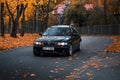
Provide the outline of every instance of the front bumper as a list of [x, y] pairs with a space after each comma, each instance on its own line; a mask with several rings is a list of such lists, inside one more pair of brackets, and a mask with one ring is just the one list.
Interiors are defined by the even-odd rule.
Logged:
[[[33, 47], [33, 51], [38, 53], [41, 54], [62, 54], [60, 55], [65, 54], [66, 54], [68, 50], [69, 46], [40, 46], [34, 45]], [[54, 47], [54, 50], [44, 50], [43, 47]]]

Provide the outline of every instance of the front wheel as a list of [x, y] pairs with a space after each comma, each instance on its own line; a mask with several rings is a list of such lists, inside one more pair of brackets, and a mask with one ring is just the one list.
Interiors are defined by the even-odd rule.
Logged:
[[35, 56], [40, 56], [39, 52], [37, 50], [33, 50], [34, 57]]
[[68, 57], [69, 56], [71, 56], [73, 52], [73, 48], [71, 44], [67, 52]]

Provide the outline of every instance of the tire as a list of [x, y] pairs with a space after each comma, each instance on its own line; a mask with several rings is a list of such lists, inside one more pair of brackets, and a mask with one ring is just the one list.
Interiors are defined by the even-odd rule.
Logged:
[[81, 51], [81, 42], [79, 42], [78, 51]]
[[69, 48], [68, 47], [67, 55], [70, 56], [73, 54], [73, 48], [71, 44]]
[[35, 50], [33, 50], [34, 57], [35, 56], [40, 56], [39, 52], [38, 52]]

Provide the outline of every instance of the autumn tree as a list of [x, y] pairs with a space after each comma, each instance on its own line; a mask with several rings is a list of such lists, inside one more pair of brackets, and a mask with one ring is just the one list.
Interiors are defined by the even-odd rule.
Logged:
[[49, 0], [44, 3], [46, 4], [41, 5], [41, 10], [40, 8], [41, 14], [42, 12], [41, 18], [43, 18], [43, 24], [44, 28], [42, 29], [46, 29], [47, 27], [48, 20], [49, 18], [49, 12], [51, 11], [50, 8], [51, 10], [50, 4], [51, 6], [52, 1]]
[[[22, 21], [23, 19], [22, 25], [24, 23], [25, 19], [25, 14], [24, 16], [25, 10], [27, 7], [28, 3], [26, 3], [25, 7], [23, 3], [19, 4], [18, 3], [15, 10], [16, 14], [13, 12], [12, 11], [11, 9], [10, 11], [10, 7], [7, 1], [5, 2], [6, 4], [6, 6], [11, 18], [13, 24], [12, 27], [11, 37], [15, 37], [16, 39], [17, 35], [16, 36], [17, 32], [17, 29], [19, 21], [19, 20], [22, 14]], [[22, 29], [21, 36], [23, 36], [24, 35], [23, 30], [23, 26]]]
[[82, 26], [82, 25], [85, 20], [86, 19], [85, 14], [84, 2], [76, 1], [78, 2], [74, 2], [76, 3], [74, 4], [69, 5], [65, 12], [65, 22], [66, 24], [70, 24], [71, 22], [71, 21], [78, 26]]

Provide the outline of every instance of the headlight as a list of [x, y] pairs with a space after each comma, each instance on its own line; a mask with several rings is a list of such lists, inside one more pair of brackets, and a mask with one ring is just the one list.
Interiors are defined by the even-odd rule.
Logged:
[[68, 43], [64, 42], [58, 42], [57, 45], [60, 46], [68, 45]]
[[35, 45], [42, 45], [42, 42], [34, 42]]

